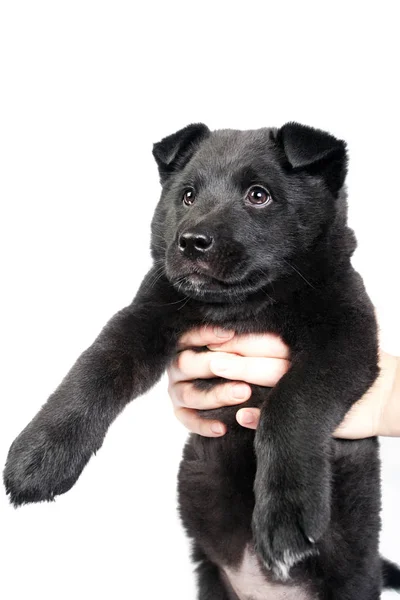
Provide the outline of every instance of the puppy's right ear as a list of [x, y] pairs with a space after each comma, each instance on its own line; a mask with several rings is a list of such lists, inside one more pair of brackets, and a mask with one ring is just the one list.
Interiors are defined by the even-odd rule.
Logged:
[[157, 163], [159, 171], [161, 184], [164, 184], [171, 174], [183, 168], [194, 153], [201, 141], [210, 135], [210, 131], [206, 125], [200, 123], [198, 124], [191, 124], [186, 127], [154, 144], [153, 149], [153, 155]]

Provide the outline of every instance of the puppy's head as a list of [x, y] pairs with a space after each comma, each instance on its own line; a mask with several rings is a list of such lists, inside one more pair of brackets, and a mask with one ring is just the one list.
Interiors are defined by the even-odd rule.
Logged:
[[322, 131], [289, 122], [280, 129], [263, 129], [247, 131], [227, 130], [210, 131], [204, 124], [190, 125], [154, 145], [153, 154], [158, 165], [163, 191], [152, 224], [152, 254], [156, 261], [164, 263], [166, 275], [173, 285], [187, 295], [206, 301], [224, 301], [250, 294], [288, 274], [299, 257], [309, 256], [311, 262], [318, 239], [327, 235], [330, 225], [339, 219], [344, 227], [346, 218], [342, 190], [346, 173], [347, 161], [345, 143]]

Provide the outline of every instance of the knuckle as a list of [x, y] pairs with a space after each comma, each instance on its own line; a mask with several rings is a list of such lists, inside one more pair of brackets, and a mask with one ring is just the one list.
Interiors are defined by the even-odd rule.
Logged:
[[224, 403], [228, 401], [229, 399], [229, 390], [231, 386], [231, 384], [219, 384], [209, 392], [210, 396], [214, 396], [219, 403]]
[[182, 349], [186, 346], [191, 345], [189, 344], [193, 341], [194, 331], [195, 330], [189, 330], [182, 334], [182, 335], [179, 339], [179, 344]]
[[192, 385], [190, 384], [186, 384], [182, 386], [181, 401], [181, 402], [185, 407], [190, 408], [196, 408], [196, 399], [195, 392]]
[[214, 338], [215, 336], [213, 327], [208, 325], [203, 325], [205, 326], [200, 327], [197, 331], [200, 341], [205, 344], [209, 341], [210, 338]]
[[186, 425], [182, 410], [181, 411], [179, 407], [175, 407], [174, 410], [175, 417], [184, 425], [186, 426]]
[[205, 436], [208, 437], [210, 436], [209, 425], [205, 420], [201, 420], [199, 423], [198, 427], [198, 431], [199, 435]]
[[189, 410], [185, 408], [181, 407], [180, 407], [175, 410], [175, 415], [176, 417], [185, 428], [190, 431], [194, 431], [193, 427], [193, 423], [191, 418], [191, 414]]
[[275, 374], [277, 378], [278, 379], [279, 379], [287, 372], [288, 368], [288, 361], [284, 359], [281, 359], [276, 361], [275, 368]]
[[167, 370], [167, 375], [169, 384], [173, 385], [173, 384], [177, 383], [182, 379], [181, 375], [182, 375], [178, 367], [177, 361], [177, 357], [176, 359], [172, 362]]
[[166, 371], [167, 375], [169, 381], [173, 381], [176, 379], [177, 371], [177, 360], [175, 359], [169, 366]]
[[178, 406], [180, 401], [179, 394], [179, 386], [175, 384], [170, 383], [168, 387], [168, 394], [171, 401], [174, 406]]
[[186, 351], [181, 351], [183, 352], [180, 352], [176, 359], [175, 364], [178, 371], [183, 372], [184, 372], [186, 361]]

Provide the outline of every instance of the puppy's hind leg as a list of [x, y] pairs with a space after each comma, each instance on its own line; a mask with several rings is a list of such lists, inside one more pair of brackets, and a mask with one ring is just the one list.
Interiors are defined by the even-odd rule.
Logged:
[[194, 561], [198, 563], [196, 568], [198, 587], [198, 600], [239, 600], [233, 591], [228, 591], [227, 587], [225, 586], [223, 577], [218, 566], [208, 559], [205, 553], [196, 545], [192, 554]]

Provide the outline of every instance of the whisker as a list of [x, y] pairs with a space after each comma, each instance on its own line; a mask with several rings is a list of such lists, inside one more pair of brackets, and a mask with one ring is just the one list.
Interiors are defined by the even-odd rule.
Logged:
[[[270, 299], [272, 303], [276, 303], [276, 300], [269, 294], [266, 291], [263, 287], [260, 288], [266, 296]], [[268, 274], [262, 270], [263, 269], [258, 268], [258, 271], [264, 275], [267, 279], [269, 278]], [[272, 286], [272, 283], [271, 284]], [[272, 287], [273, 289], [273, 286]]]
[[165, 250], [165, 246], [158, 244], [156, 244], [152, 243], [152, 247], [163, 250]]
[[298, 274], [312, 289], [316, 289], [315, 288], [306, 278], [298, 269], [286, 260], [287, 259], [282, 258], [282, 260]]
[[187, 299], [185, 303], [176, 310], [180, 310], [185, 306], [187, 306], [185, 305], [189, 302], [190, 298], [191, 297], [187, 296]]
[[149, 287], [152, 288], [163, 275], [164, 273], [164, 265], [160, 265], [155, 271], [149, 283]]
[[177, 301], [176, 301], [169, 303], [162, 304], [161, 306], [169, 306], [181, 303], [188, 299], [188, 298], [186, 295], [184, 298]]

